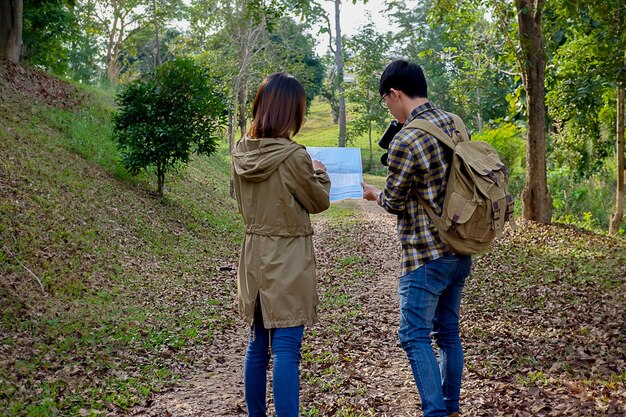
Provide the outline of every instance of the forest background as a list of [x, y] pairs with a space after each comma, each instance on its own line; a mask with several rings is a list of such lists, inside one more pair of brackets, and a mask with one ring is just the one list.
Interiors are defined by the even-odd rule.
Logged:
[[[626, 61], [623, 1], [521, 0], [513, 2], [498, 0], [473, 1], [449, 0], [408, 2], [392, 1], [380, 2], [390, 32], [384, 32], [370, 19], [351, 36], [341, 35], [341, 1], [197, 1], [25, 0], [21, 11], [4, 6], [3, 39], [22, 28], [22, 45], [17, 54], [6, 47], [2, 55], [86, 84], [114, 90], [152, 73], [156, 66], [180, 56], [189, 56], [209, 68], [229, 111], [226, 135], [231, 143], [248, 128], [251, 100], [262, 77], [274, 71], [288, 71], [304, 82], [310, 102], [327, 101], [339, 130], [337, 137], [321, 141], [324, 145], [363, 146], [365, 171], [384, 174], [377, 157], [381, 150], [375, 145], [391, 116], [377, 105], [377, 81], [385, 64], [398, 56], [419, 62], [428, 77], [431, 101], [440, 108], [457, 113], [465, 120], [475, 138], [493, 143], [510, 168], [513, 191], [518, 195], [518, 213], [528, 220], [562, 221], [623, 234], [623, 96]], [[327, 45], [327, 54], [318, 57], [319, 45]], [[23, 28], [17, 26], [19, 12], [23, 12]]]

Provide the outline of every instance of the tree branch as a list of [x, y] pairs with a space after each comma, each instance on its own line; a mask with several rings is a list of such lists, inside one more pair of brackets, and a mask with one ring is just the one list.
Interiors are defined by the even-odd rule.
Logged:
[[46, 293], [42, 281], [27, 267], [21, 262], [13, 252], [4, 245], [3, 246], [4, 250], [16, 260], [31, 276], [35, 278], [35, 279], [38, 283], [43, 293]]

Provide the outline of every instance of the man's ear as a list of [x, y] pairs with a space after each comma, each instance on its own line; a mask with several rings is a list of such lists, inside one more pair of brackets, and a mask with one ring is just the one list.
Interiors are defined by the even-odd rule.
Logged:
[[401, 95], [402, 91], [394, 88], [391, 88], [389, 94], [395, 99], [393, 100], [397, 100], [401, 99]]

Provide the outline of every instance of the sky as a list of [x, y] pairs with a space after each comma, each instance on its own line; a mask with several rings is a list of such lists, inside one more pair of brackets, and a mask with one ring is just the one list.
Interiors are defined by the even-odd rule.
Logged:
[[[342, 0], [341, 13], [340, 12], [342, 35], [351, 36], [356, 34], [361, 26], [367, 23], [368, 16], [367, 11], [375, 24], [376, 30], [382, 33], [390, 30], [389, 19], [384, 15], [385, 5], [385, 0], [368, 0], [366, 4], [363, 4], [363, 0], [359, 0], [356, 4], [352, 4], [352, 0]], [[324, 55], [328, 47], [328, 34], [314, 35], [318, 40], [316, 51], [319, 56]], [[334, 1], [322, 1], [320, 2], [331, 18], [333, 34], [334, 34]]]

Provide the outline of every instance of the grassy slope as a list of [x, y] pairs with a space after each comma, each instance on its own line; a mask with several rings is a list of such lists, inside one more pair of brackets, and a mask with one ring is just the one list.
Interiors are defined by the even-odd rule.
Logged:
[[[214, 329], [228, 323], [222, 311], [232, 303], [234, 279], [230, 270], [220, 271], [220, 266], [234, 264], [242, 229], [232, 200], [227, 196], [229, 167], [225, 151], [209, 158], [196, 158], [187, 170], [171, 179], [167, 196], [162, 202], [147, 190], [155, 188], [145, 177], [130, 181], [118, 166], [116, 150], [110, 138], [111, 98], [92, 92], [81, 107], [69, 112], [27, 102], [3, 87], [0, 120], [0, 190], [0, 415], [49, 415], [57, 409], [68, 415], [109, 406], [127, 407], [141, 401], [153, 390], [175, 378], [179, 370], [203, 359], [200, 347], [211, 340]], [[46, 291], [42, 293], [33, 274], [41, 280]]]

